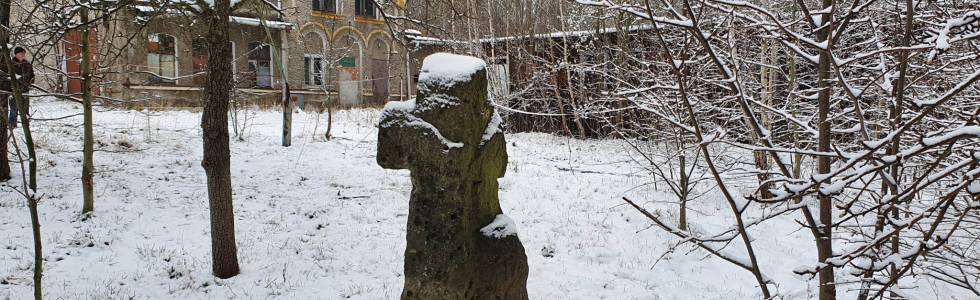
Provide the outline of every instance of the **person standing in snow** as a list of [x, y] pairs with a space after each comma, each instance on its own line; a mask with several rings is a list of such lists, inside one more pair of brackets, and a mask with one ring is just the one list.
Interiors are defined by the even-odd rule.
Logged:
[[[35, 75], [32, 64], [27, 59], [27, 53], [25, 49], [17, 46], [14, 50], [14, 56], [11, 64], [13, 68], [12, 72], [3, 72], [3, 77], [0, 81], [0, 89], [4, 92], [2, 98], [6, 99], [8, 103], [8, 125], [12, 128], [16, 128], [19, 108], [16, 100], [12, 93], [14, 85], [24, 95], [28, 94], [29, 90], [35, 79]], [[24, 107], [22, 108], [25, 112], [29, 111], [29, 102], [27, 97], [24, 97]], [[10, 73], [15, 74], [16, 80], [12, 82], [9, 78]], [[8, 66], [5, 65], [0, 67], [6, 70]]]

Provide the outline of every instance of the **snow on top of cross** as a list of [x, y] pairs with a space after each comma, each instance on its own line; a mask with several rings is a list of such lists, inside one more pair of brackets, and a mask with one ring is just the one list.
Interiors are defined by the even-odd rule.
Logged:
[[419, 84], [435, 84], [445, 86], [451, 86], [457, 83], [469, 80], [471, 76], [477, 72], [485, 69], [486, 64], [482, 59], [470, 56], [447, 53], [442, 52], [430, 55], [425, 58], [420, 72], [419, 79]]
[[517, 230], [515, 222], [509, 217], [504, 214], [498, 214], [491, 223], [480, 229], [480, 232], [485, 236], [499, 239], [511, 236], [517, 236]]

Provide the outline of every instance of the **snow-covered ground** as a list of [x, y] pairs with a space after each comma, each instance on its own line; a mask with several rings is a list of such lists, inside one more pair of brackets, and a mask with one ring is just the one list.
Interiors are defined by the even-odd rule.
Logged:
[[[280, 112], [255, 112], [244, 139], [231, 144], [237, 233], [242, 274], [224, 281], [210, 275], [210, 245], [205, 177], [202, 169], [199, 112], [162, 112], [108, 111], [96, 113], [97, 154], [96, 215], [89, 221], [79, 221], [81, 157], [80, 117], [33, 123], [39, 150], [40, 191], [45, 195], [40, 207], [45, 262], [44, 293], [51, 299], [269, 299], [397, 299], [401, 290], [405, 226], [410, 187], [408, 171], [383, 170], [375, 162], [378, 110], [362, 109], [336, 112], [333, 141], [323, 141], [326, 118], [299, 112], [294, 118], [293, 147], [280, 147]], [[530, 273], [528, 287], [531, 299], [751, 299], [759, 297], [752, 278], [744, 271], [689, 247], [661, 257], [676, 240], [621, 203], [623, 195], [643, 201], [648, 209], [674, 215], [669, 195], [655, 191], [647, 174], [631, 161], [624, 145], [616, 141], [582, 141], [542, 134], [508, 134], [508, 174], [500, 180], [500, 198], [505, 212], [515, 220], [529, 259]], [[31, 292], [32, 253], [30, 223], [25, 202], [8, 185], [20, 183], [19, 178], [0, 185], [0, 299], [27, 299]], [[754, 227], [753, 233], [763, 270], [779, 284], [778, 291], [787, 299], [813, 298], [814, 285], [792, 276], [793, 267], [813, 262], [812, 243], [791, 218]], [[692, 205], [692, 230], [710, 231], [730, 224], [727, 205], [711, 195]], [[78, 105], [41, 100], [33, 106], [35, 119], [55, 118], [79, 113]], [[914, 292], [924, 299], [949, 299], [954, 291], [920, 282]]]

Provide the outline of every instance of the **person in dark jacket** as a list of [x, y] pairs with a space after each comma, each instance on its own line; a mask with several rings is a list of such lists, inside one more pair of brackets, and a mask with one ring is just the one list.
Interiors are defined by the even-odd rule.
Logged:
[[[14, 56], [12, 60], [13, 72], [16, 79], [13, 83], [22, 94], [26, 95], [30, 90], [31, 85], [34, 83], [35, 75], [32, 64], [27, 59], [27, 53], [25, 49], [17, 46], [14, 50]], [[2, 98], [6, 98], [9, 107], [8, 124], [11, 128], [16, 128], [17, 124], [18, 110], [20, 109], [12, 92], [14, 87], [7, 72], [3, 72], [3, 77], [0, 81], [0, 90], [4, 91]], [[24, 97], [24, 107], [22, 108], [25, 112], [29, 112], [29, 104], [28, 97]], [[6, 65], [0, 67], [7, 69]]]

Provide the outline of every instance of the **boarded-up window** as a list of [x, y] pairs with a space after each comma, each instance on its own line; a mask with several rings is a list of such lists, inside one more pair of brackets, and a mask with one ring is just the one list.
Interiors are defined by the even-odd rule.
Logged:
[[248, 55], [249, 61], [249, 71], [255, 78], [254, 87], [272, 87], [271, 45], [255, 42], [250, 42]]
[[195, 85], [204, 85], [206, 82], [206, 78], [205, 74], [208, 61], [208, 56], [207, 41], [201, 37], [192, 42], [193, 70], [194, 74], [193, 81]]
[[154, 74], [150, 81], [156, 83], [173, 83], [177, 77], [176, 40], [173, 36], [164, 34], [150, 34], [147, 46], [147, 65], [148, 71]]

